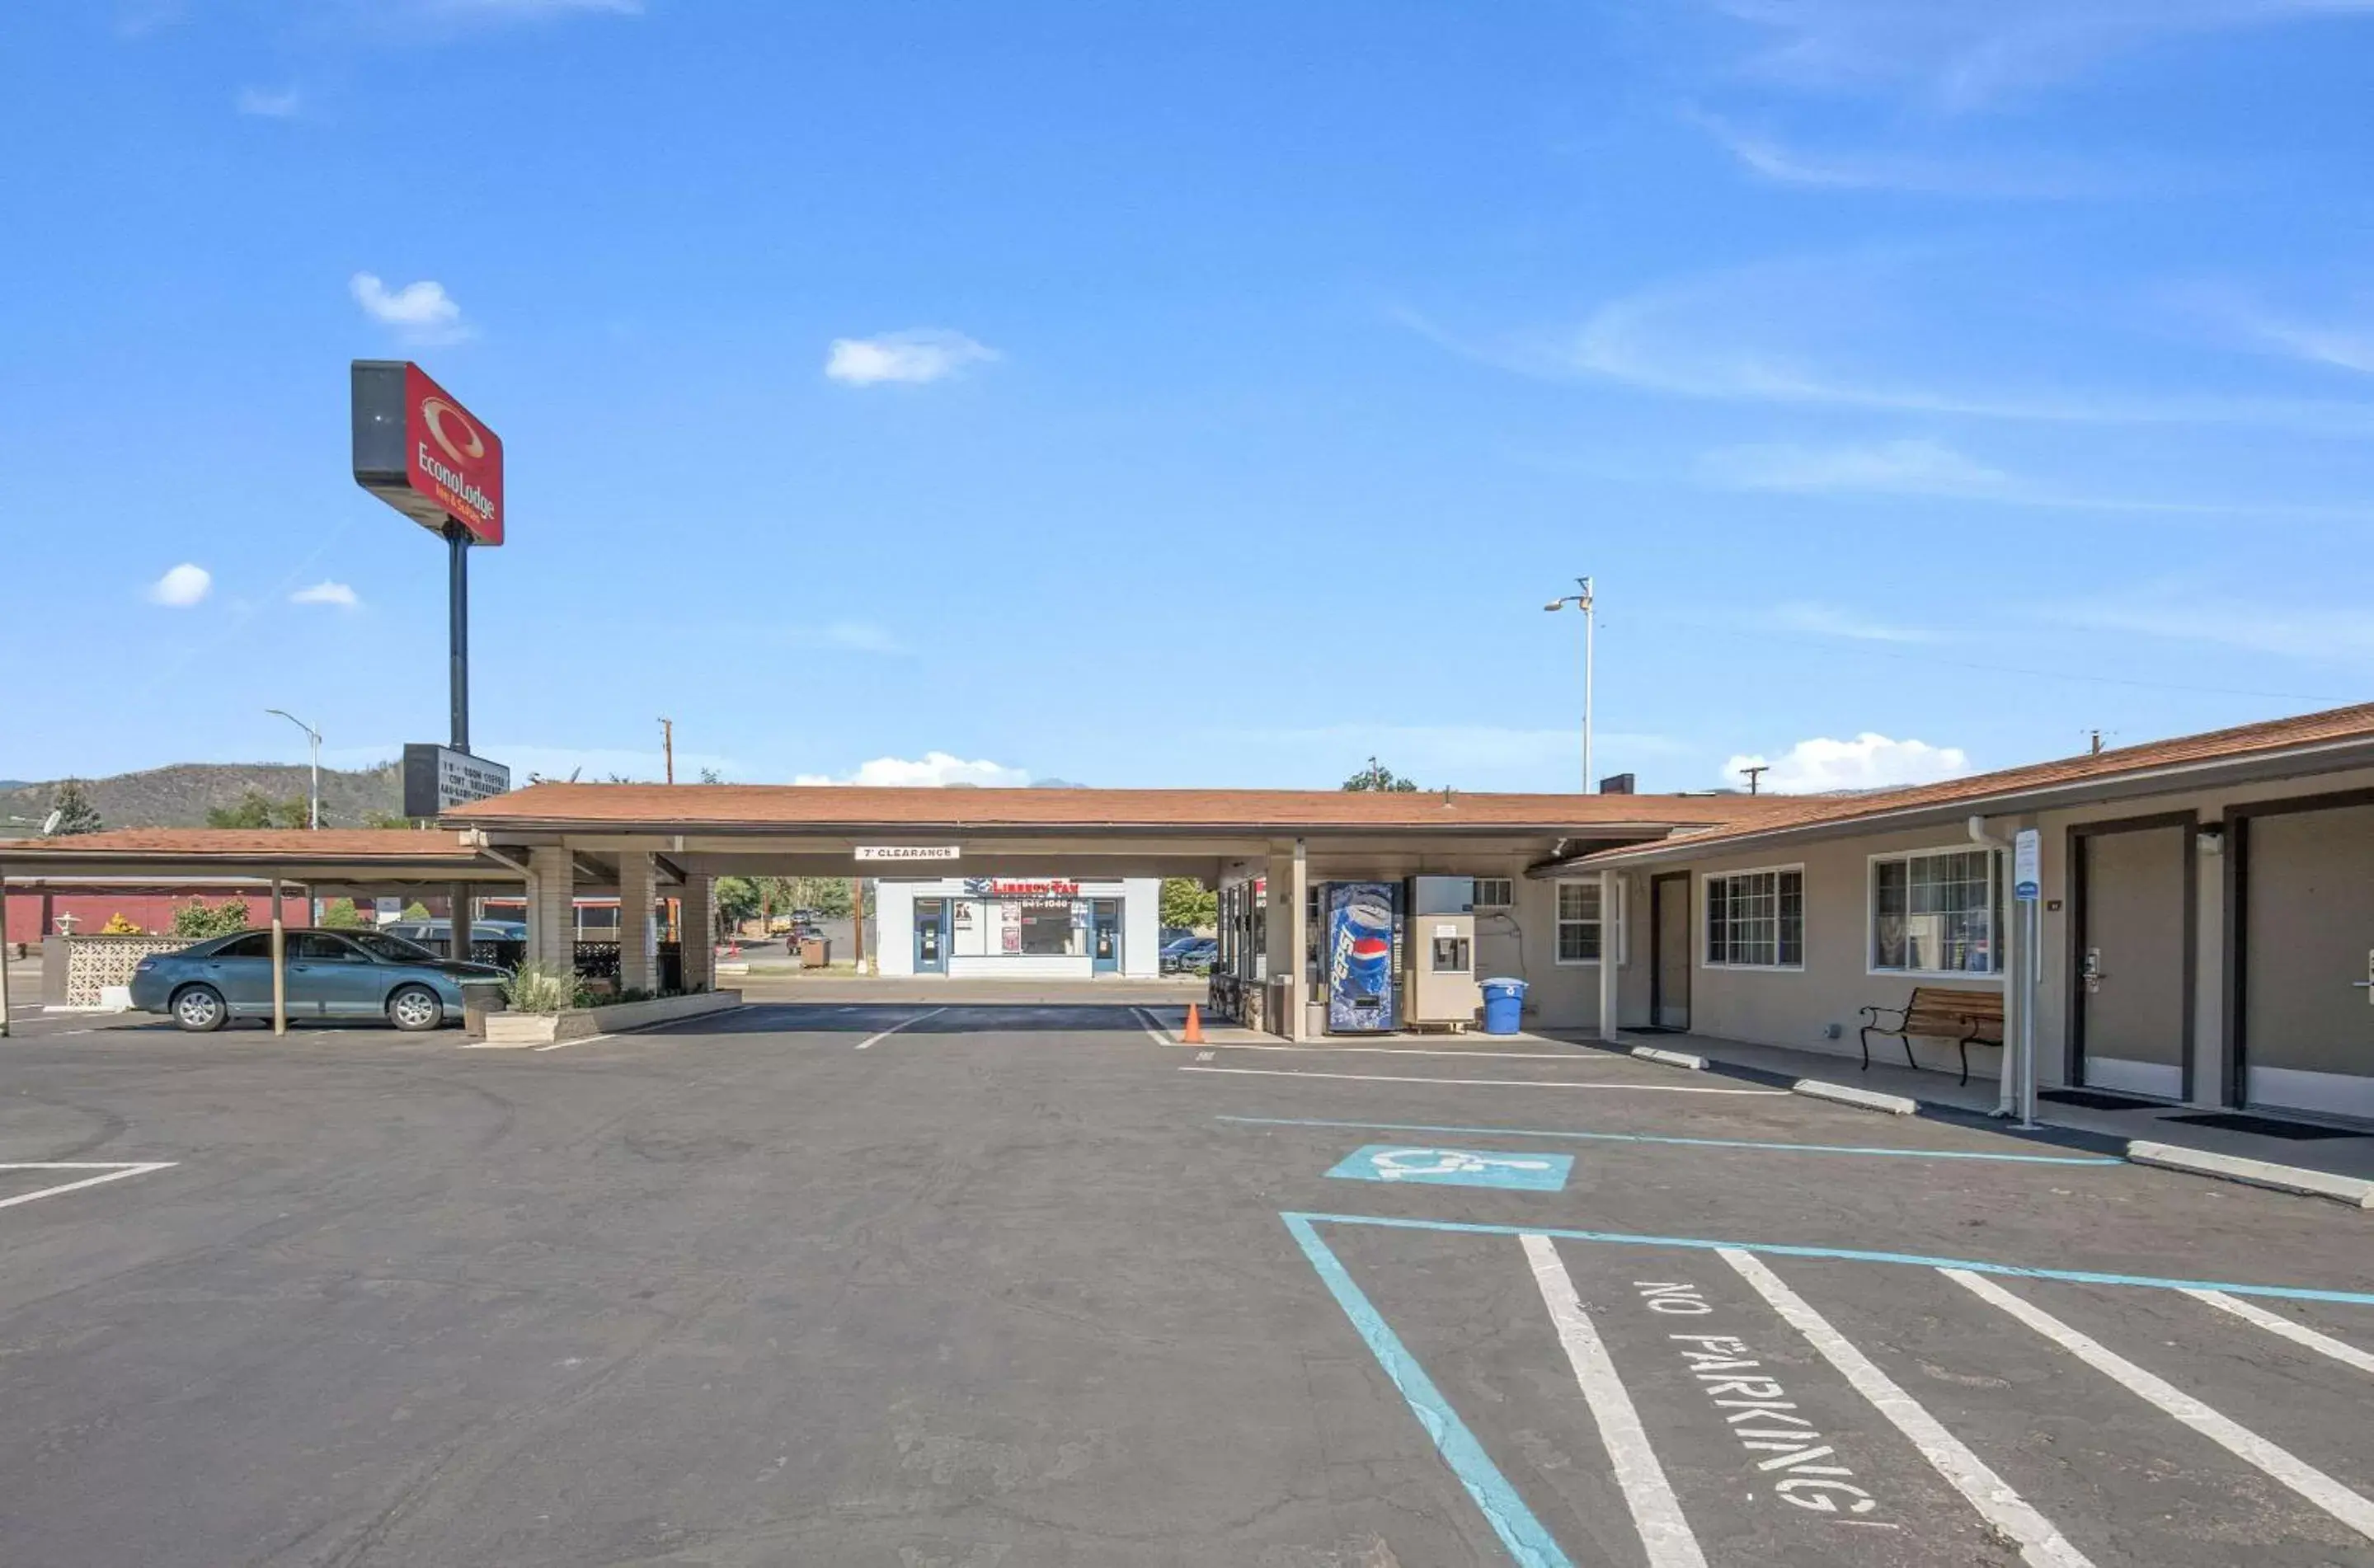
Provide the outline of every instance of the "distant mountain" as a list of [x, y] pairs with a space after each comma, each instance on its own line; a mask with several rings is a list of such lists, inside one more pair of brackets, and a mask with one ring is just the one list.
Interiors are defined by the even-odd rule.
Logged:
[[[234, 806], [251, 788], [276, 802], [308, 796], [310, 770], [302, 765], [230, 764], [182, 764], [83, 782], [106, 827], [204, 826], [208, 809]], [[374, 813], [393, 814], [402, 808], [399, 766], [392, 761], [373, 769], [352, 771], [324, 767], [321, 773], [322, 819], [324, 826], [360, 826]], [[58, 780], [36, 782], [0, 781], [0, 824], [27, 833], [32, 830], [8, 818], [40, 820], [48, 814]]]

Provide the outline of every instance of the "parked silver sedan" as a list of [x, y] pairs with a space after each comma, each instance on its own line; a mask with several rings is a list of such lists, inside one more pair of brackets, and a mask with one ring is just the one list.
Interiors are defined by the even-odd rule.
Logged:
[[[285, 1006], [291, 1022], [378, 1018], [406, 1031], [429, 1031], [463, 1015], [462, 979], [503, 977], [503, 971], [494, 965], [445, 960], [419, 946], [377, 931], [299, 929], [285, 930]], [[198, 942], [178, 952], [144, 958], [130, 981], [131, 1002], [136, 1010], [169, 1014], [184, 1031], [209, 1032], [241, 1017], [270, 1018], [273, 1008], [271, 939], [268, 930], [252, 930]]]

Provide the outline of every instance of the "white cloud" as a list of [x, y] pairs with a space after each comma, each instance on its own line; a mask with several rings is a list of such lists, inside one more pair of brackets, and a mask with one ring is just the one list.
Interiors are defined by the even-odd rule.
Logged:
[[796, 629], [790, 639], [795, 643], [857, 652], [891, 655], [904, 654], [911, 651], [892, 632], [874, 623], [849, 620], [834, 622], [820, 627]]
[[993, 361], [1000, 357], [993, 350], [961, 333], [933, 329], [916, 329], [864, 338], [838, 338], [831, 343], [824, 372], [829, 378], [851, 385], [931, 383], [957, 374], [970, 365]]
[[326, 604], [351, 611], [359, 607], [359, 598], [350, 585], [331, 580], [324, 581], [298, 590], [290, 594], [290, 603], [301, 604]]
[[2334, 664], [2363, 666], [2374, 659], [2374, 615], [2356, 607], [2327, 607], [2298, 603], [2252, 603], [2208, 583], [2161, 580], [2124, 592], [2043, 605], [2038, 613], [2048, 622], [2078, 628], [2232, 649]]
[[420, 9], [430, 15], [455, 19], [528, 20], [582, 13], [639, 15], [643, 9], [642, 0], [420, 0]]
[[1957, 275], [1939, 253], [1863, 252], [1784, 259], [1680, 278], [1605, 301], [1575, 327], [1479, 339], [1456, 333], [1405, 307], [1393, 311], [1394, 319], [1451, 352], [1510, 372], [1553, 380], [1600, 379], [1675, 397], [1724, 402], [2081, 426], [2224, 426], [2274, 427], [2360, 439], [2374, 432], [2374, 402], [2061, 389], [2040, 371], [2031, 385], [1982, 386], [1912, 378], [1873, 363], [1890, 346], [1907, 363], [1925, 363], [1938, 356], [1910, 334], [1944, 313], [1969, 319], [1981, 331], [1984, 309], [2000, 308], [1999, 293], [1966, 264]]
[[2320, 17], [2341, 17], [2374, 10], [2374, 0], [1991, 0], [1976, 5], [1940, 4], [1938, 0], [1714, 0], [1717, 10], [1764, 29], [1766, 44], [1748, 63], [1748, 74], [1784, 85], [1816, 89], [1908, 88], [1942, 109], [1961, 111], [1981, 109], [2006, 97], [2067, 81], [2110, 56], [2170, 32], [2206, 32]]
[[919, 759], [884, 757], [868, 760], [849, 776], [797, 775], [795, 784], [923, 787], [962, 785], [987, 787], [1021, 787], [1031, 782], [1028, 772], [983, 759], [967, 761], [946, 752], [931, 751]]
[[172, 567], [148, 588], [147, 596], [152, 603], [170, 607], [183, 608], [194, 606], [209, 595], [212, 586], [211, 572], [194, 564], [183, 563]]
[[1967, 755], [1960, 748], [1933, 746], [1919, 740], [1898, 741], [1874, 732], [1863, 732], [1850, 742], [1821, 737], [1801, 741], [1778, 758], [1758, 755], [1733, 755], [1724, 765], [1722, 783], [1734, 786], [1745, 784], [1742, 769], [1769, 765], [1758, 788], [1767, 792], [1796, 793], [1869, 789], [1932, 783], [1969, 774], [1972, 770]]
[[246, 116], [279, 119], [294, 118], [301, 110], [300, 94], [292, 88], [278, 92], [246, 86], [241, 89], [235, 99], [236, 112]]
[[1986, 161], [1914, 157], [1895, 153], [1814, 152], [1787, 145], [1769, 135], [1745, 130], [1718, 116], [1698, 112], [1688, 116], [1742, 166], [1773, 183], [1813, 189], [1880, 190], [1972, 197], [2060, 199], [2103, 193], [2110, 188], [2103, 181], [2074, 167], [1998, 158]]
[[1933, 630], [1892, 625], [1839, 607], [1812, 603], [1795, 602], [1779, 605], [1761, 619], [1771, 629], [1857, 640], [1898, 643], [1915, 643], [1939, 640], [1939, 634]]
[[2374, 374], [2374, 316], [2361, 300], [2350, 319], [2309, 320], [2272, 310], [2240, 290], [2204, 285], [2179, 290], [2173, 294], [2174, 304], [2204, 321], [2217, 336], [2249, 348], [2302, 361], [2367, 374]]
[[1726, 488], [1816, 493], [1844, 492], [2003, 499], [2021, 497], [2025, 489], [2010, 474], [1980, 462], [1937, 441], [1910, 439], [1866, 444], [1813, 447], [1790, 443], [1753, 444], [1710, 451], [1700, 459], [1701, 475]]
[[366, 272], [354, 275], [349, 283], [350, 292], [368, 316], [380, 323], [395, 328], [405, 341], [427, 345], [459, 341], [470, 335], [470, 330], [463, 322], [461, 309], [438, 281], [419, 280], [391, 291], [379, 276]]

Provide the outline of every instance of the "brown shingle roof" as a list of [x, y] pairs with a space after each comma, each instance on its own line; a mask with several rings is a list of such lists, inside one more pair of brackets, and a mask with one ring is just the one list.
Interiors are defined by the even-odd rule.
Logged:
[[1604, 826], [1701, 825], [1763, 817], [1780, 802], [1735, 795], [1683, 796], [1273, 790], [880, 788], [847, 786], [544, 783], [462, 807], [445, 819], [475, 826], [685, 826], [744, 831], [790, 828], [1040, 829], [1137, 828], [1251, 833], [1275, 829], [1527, 828], [1563, 833]]
[[[2111, 780], [2193, 765], [2271, 755], [2340, 743], [2374, 740], [2374, 703], [2068, 757], [1923, 786], [1854, 794], [1765, 798], [1787, 803], [1768, 814], [1687, 836], [1690, 847], [1727, 843], [1793, 828], [1804, 828], [1938, 807], [1980, 803], [2057, 787]], [[1598, 852], [1588, 860], [1613, 860], [1649, 851], [1650, 846], [1628, 846]]]
[[458, 834], [450, 830], [365, 829], [229, 829], [156, 827], [122, 829], [10, 843], [0, 847], [0, 860], [22, 863], [44, 858], [95, 860], [119, 855], [151, 860], [165, 856], [316, 862], [336, 860], [394, 861], [469, 860], [474, 853], [462, 846]]

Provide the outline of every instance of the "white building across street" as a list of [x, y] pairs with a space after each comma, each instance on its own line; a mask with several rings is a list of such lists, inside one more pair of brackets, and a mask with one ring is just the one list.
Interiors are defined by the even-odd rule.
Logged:
[[926, 880], [881, 880], [876, 888], [879, 974], [1017, 978], [1154, 977], [1158, 971], [1160, 879], [1148, 877], [1085, 881], [1064, 877], [955, 876]]

